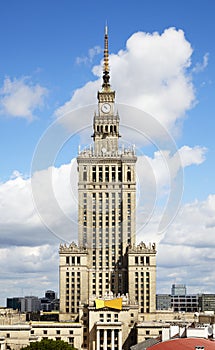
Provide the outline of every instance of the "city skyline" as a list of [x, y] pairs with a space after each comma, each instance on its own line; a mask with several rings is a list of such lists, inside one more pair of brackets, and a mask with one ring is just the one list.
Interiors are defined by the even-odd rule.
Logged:
[[[68, 226], [66, 221], [67, 217], [77, 218], [75, 188], [71, 195], [71, 173], [73, 188], [75, 183], [75, 161], [78, 151], [78, 144], [87, 145], [91, 142], [84, 132], [76, 136], [82, 122], [91, 125], [96, 102], [96, 92], [100, 89], [103, 52], [103, 28], [107, 18], [109, 27], [111, 84], [116, 93], [121, 119], [126, 118], [126, 112], [138, 109], [150, 114], [157, 123], [150, 141], [135, 134], [129, 139], [132, 122], [121, 130], [125, 142], [136, 144], [140, 157], [144, 154], [146, 163], [139, 163], [140, 189], [144, 186], [143, 178], [149, 181], [153, 173], [153, 197], [146, 226], [140, 214], [137, 223], [141, 228], [138, 234], [138, 241], [154, 241], [158, 243], [157, 275], [158, 293], [166, 292], [172, 283], [185, 283], [191, 292], [215, 292], [212, 264], [214, 260], [213, 250], [215, 197], [213, 191], [214, 156], [213, 123], [214, 52], [209, 35], [213, 33], [212, 16], [214, 5], [209, 0], [206, 7], [201, 1], [197, 6], [191, 22], [192, 1], [185, 8], [185, 2], [175, 4], [178, 11], [174, 11], [169, 1], [164, 1], [162, 10], [157, 0], [155, 8], [138, 0], [133, 6], [125, 4], [121, 20], [118, 19], [120, 4], [110, 3], [109, 13], [103, 14], [101, 5], [96, 0], [91, 6], [92, 18], [81, 11], [81, 6], [64, 1], [62, 5], [49, 2], [43, 5], [40, 1], [31, 5], [25, 4], [23, 12], [14, 4], [1, 3], [1, 32], [5, 34], [2, 39], [3, 54], [1, 67], [0, 104], [2, 137], [1, 166], [1, 222], [1, 251], [0, 255], [2, 292], [0, 296], [2, 305], [7, 296], [18, 295], [23, 289], [26, 296], [35, 290], [58, 289], [58, 246], [61, 241], [77, 239], [77, 232], [71, 234], [67, 227], [77, 229], [76, 225]], [[30, 179], [35, 169], [39, 184], [44, 184], [48, 171], [42, 164], [38, 169], [34, 159], [38, 149], [37, 145], [42, 135], [47, 136], [54, 126], [65, 141], [62, 149], [57, 149], [51, 165], [49, 157], [44, 164], [51, 166], [54, 192], [63, 212], [55, 218], [48, 190], [46, 194], [47, 206], [40, 217], [33, 206]], [[164, 127], [167, 135], [175, 139], [184, 172], [182, 200], [177, 203], [171, 225], [158, 232], [163, 209], [168, 201], [168, 196], [172, 189], [169, 180], [170, 166], [174, 173], [174, 154], [165, 154], [166, 149], [157, 146], [163, 145], [160, 126]], [[64, 118], [55, 120], [72, 109], [76, 109], [72, 125]], [[43, 225], [45, 216], [51, 217], [53, 232]], [[77, 110], [87, 113], [80, 122]], [[199, 32], [199, 18], [204, 24]], [[121, 24], [121, 32], [117, 30], [118, 20]], [[69, 12], [75, 22], [70, 22]], [[148, 169], [143, 168], [143, 164], [148, 164]], [[58, 140], [53, 138], [52, 142], [57, 144]], [[137, 13], [143, 11], [143, 18]], [[130, 12], [129, 22], [125, 20]], [[187, 16], [182, 16], [183, 8]], [[180, 204], [178, 215], [174, 217]], [[159, 18], [159, 8], [162, 12]]]

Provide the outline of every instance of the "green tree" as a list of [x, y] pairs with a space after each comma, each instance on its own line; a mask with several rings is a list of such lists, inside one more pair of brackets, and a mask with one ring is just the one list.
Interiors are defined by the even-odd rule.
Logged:
[[76, 350], [72, 346], [65, 342], [61, 340], [55, 340], [47, 339], [43, 339], [43, 340], [35, 342], [29, 343], [31, 344], [26, 347], [22, 347], [21, 350]]

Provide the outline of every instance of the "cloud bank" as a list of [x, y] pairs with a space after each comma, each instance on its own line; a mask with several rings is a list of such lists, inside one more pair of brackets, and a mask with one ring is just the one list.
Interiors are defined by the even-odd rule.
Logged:
[[[57, 280], [56, 274], [58, 262], [58, 248], [59, 242], [77, 240], [77, 192], [74, 185], [77, 180], [74, 176], [74, 172], [77, 166], [76, 161], [72, 160], [70, 164], [65, 164], [57, 168], [53, 166], [46, 170], [41, 170], [32, 176], [36, 176], [37, 191], [41, 192], [39, 207], [35, 206], [31, 185], [32, 179], [25, 179], [18, 171], [14, 172], [10, 180], [0, 185], [0, 207], [1, 213], [0, 224], [1, 240], [0, 261], [8, 260], [7, 269], [13, 277], [8, 286], [12, 291], [24, 288], [26, 294], [38, 290], [38, 282], [41, 278], [40, 289], [56, 288]], [[137, 164], [137, 173], [139, 178], [150, 181], [151, 175], [146, 171], [151, 170], [158, 184], [157, 190], [162, 197], [162, 189], [168, 185], [169, 171], [162, 162], [162, 161], [156, 152], [153, 157], [146, 156], [151, 168], [143, 168]], [[143, 228], [138, 233], [138, 240], [150, 241], [154, 240], [158, 242], [165, 236], [158, 236], [156, 226], [160, 219], [159, 215], [156, 210], [145, 225], [144, 216], [137, 211], [137, 224]], [[197, 210], [201, 210], [202, 214], [198, 221], [202, 221], [204, 227], [213, 225], [209, 204], [199, 203], [191, 207], [187, 216], [190, 221], [184, 233], [196, 231], [197, 221], [191, 218], [198, 217]], [[175, 242], [181, 245], [186, 245], [182, 237], [175, 241], [174, 231], [178, 236], [178, 226], [182, 231], [184, 218], [178, 220], [173, 228], [172, 235], [168, 234], [162, 244], [171, 245]], [[181, 162], [186, 166], [193, 164], [198, 164], [204, 161], [204, 150], [189, 147], [189, 162]], [[182, 161], [187, 159], [186, 147], [180, 150]], [[208, 200], [213, 209], [215, 201], [212, 195]], [[4, 271], [2, 278], [2, 283], [8, 283]], [[52, 193], [49, 192], [50, 176], [52, 180]], [[53, 193], [58, 207], [53, 205]], [[201, 241], [194, 241], [193, 246], [201, 244]], [[0, 297], [4, 295], [3, 287]], [[152, 193], [149, 186], [148, 194]], [[163, 165], [162, 176], [160, 174]], [[192, 250], [189, 257], [192, 258]], [[202, 210], [206, 205], [206, 210]], [[203, 234], [202, 243], [204, 238]]]
[[0, 90], [0, 114], [16, 118], [22, 118], [26, 119], [31, 122], [35, 117], [35, 112], [37, 109], [42, 107], [44, 103], [44, 99], [47, 94], [47, 89], [38, 84], [32, 84], [28, 77], [17, 79], [11, 79], [8, 77], [3, 81], [3, 86]]

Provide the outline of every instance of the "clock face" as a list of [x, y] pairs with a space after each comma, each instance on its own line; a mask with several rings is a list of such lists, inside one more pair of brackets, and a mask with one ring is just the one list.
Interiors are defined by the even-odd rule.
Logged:
[[105, 113], [109, 113], [111, 109], [111, 107], [109, 103], [104, 103], [101, 108], [102, 112]]

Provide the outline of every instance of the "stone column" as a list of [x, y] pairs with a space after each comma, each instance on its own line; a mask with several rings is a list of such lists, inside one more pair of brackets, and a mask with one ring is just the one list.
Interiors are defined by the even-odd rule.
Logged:
[[104, 329], [104, 343], [103, 350], [107, 350], [107, 330]]
[[100, 350], [100, 331], [98, 328], [96, 334], [97, 334], [96, 341], [96, 350]]
[[111, 350], [114, 350], [115, 346], [114, 347], [115, 343], [114, 344], [115, 341], [115, 333], [113, 332], [115, 332], [113, 328], [111, 331]]
[[119, 329], [118, 334], [118, 350], [122, 350], [122, 331], [123, 330]]

